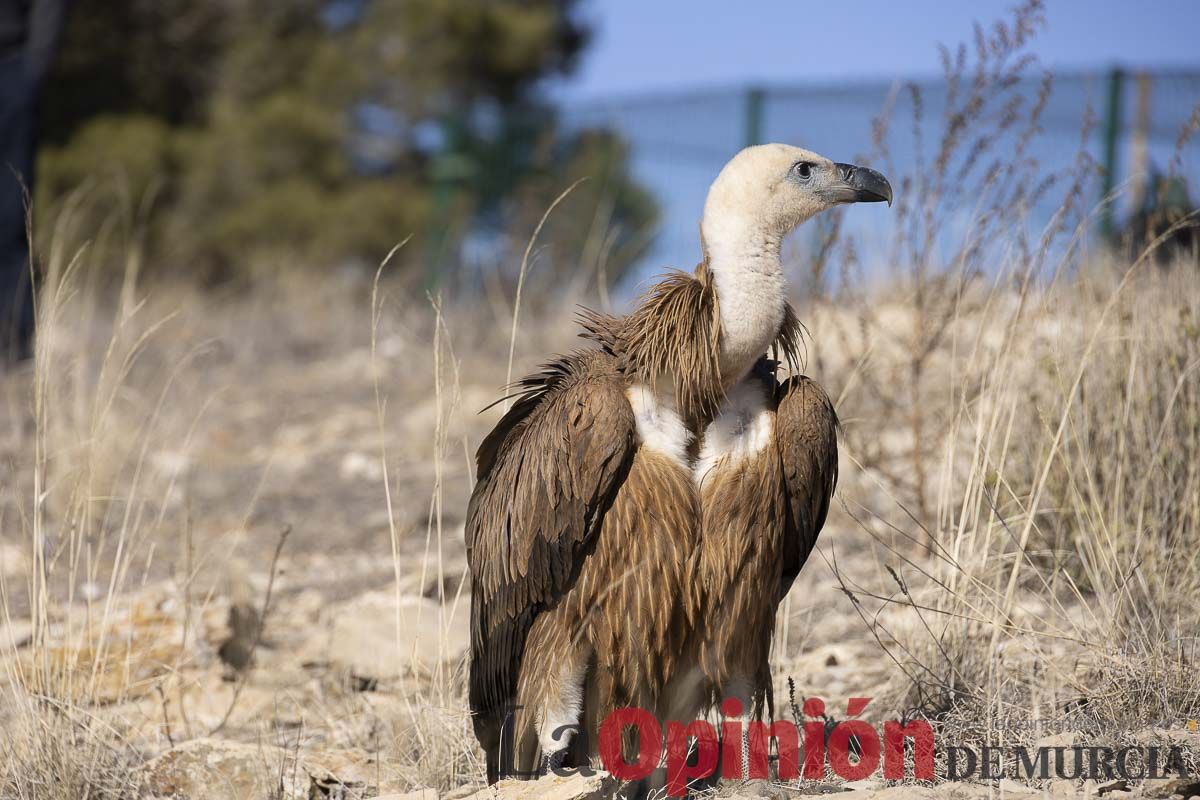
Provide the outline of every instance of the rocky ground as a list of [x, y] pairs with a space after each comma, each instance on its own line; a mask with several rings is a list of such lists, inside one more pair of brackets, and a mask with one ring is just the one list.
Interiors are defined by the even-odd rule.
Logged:
[[[149, 302], [125, 328], [101, 314], [73, 314], [48, 346], [38, 371], [28, 367], [0, 377], [6, 419], [0, 429], [0, 566], [5, 614], [0, 619], [0, 661], [3, 665], [4, 795], [73, 797], [312, 798], [404, 797], [415, 800], [485, 797], [579, 800], [608, 795], [614, 783], [602, 776], [483, 786], [481, 756], [472, 737], [463, 692], [470, 592], [461, 531], [473, 448], [499, 412], [475, 413], [496, 398], [506, 379], [507, 338], [487, 333], [505, 321], [439, 316], [426, 307], [386, 301], [372, 332], [369, 287], [354, 285], [324, 293], [281, 285], [270, 295], [212, 300], [190, 292]], [[781, 611], [774, 661], [778, 696], [821, 697], [836, 716], [851, 697], [875, 698], [864, 717], [875, 722], [900, 716], [909, 698], [903, 660], [889, 656], [920, 617], [880, 628], [846, 587], [887, 585], [889, 567], [914, 575], [906, 559], [879, 544], [878, 526], [864, 525], [861, 510], [880, 498], [880, 478], [846, 459], [840, 497], [814, 554]], [[849, 784], [831, 777], [826, 783], [726, 784], [719, 796], [750, 797], [837, 793], [848, 798], [1200, 795], [1200, 783], [1159, 781], [1142, 784], [1059, 782], [885, 786], [874, 780]], [[532, 367], [542, 354], [573, 346], [568, 307], [534, 309], [517, 340], [515, 374]], [[1046, 659], [1044, 646], [1028, 657], [1048, 682], [1068, 684], [1092, 666], [1083, 658]], [[1047, 611], [1032, 600], [1011, 618], [1016, 629]], [[835, 374], [838, 361], [817, 351], [813, 360]], [[1024, 651], [1016, 637], [1003, 657], [1020, 662]], [[85, 788], [50, 787], [69, 773]], [[1056, 743], [1085, 742], [1085, 735], [1069, 732]]]

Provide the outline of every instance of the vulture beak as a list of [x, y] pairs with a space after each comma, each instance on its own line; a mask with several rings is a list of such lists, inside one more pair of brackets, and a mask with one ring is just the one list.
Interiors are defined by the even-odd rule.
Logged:
[[840, 180], [835, 182], [825, 190], [826, 195], [836, 202], [887, 202], [890, 207], [893, 197], [892, 189], [887, 179], [880, 173], [872, 169], [851, 164], [838, 163], [834, 165], [839, 174]]

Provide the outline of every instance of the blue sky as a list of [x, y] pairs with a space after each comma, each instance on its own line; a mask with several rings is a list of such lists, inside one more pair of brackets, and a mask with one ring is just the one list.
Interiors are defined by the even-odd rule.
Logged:
[[[598, 30], [576, 74], [557, 88], [556, 94], [571, 99], [639, 93], [654, 90], [761, 82], [784, 83], [929, 76], [940, 71], [935, 44], [970, 40], [973, 20], [989, 21], [1009, 14], [1013, 0], [940, 1], [932, 0], [689, 0], [592, 0], [586, 14]], [[1047, 0], [1046, 25], [1034, 47], [1045, 65], [1059, 69], [1105, 67], [1114, 64], [1136, 67], [1200, 67], [1200, 0]]]

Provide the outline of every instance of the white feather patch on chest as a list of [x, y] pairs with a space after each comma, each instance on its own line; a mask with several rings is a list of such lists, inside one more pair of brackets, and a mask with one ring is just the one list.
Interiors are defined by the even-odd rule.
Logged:
[[727, 396], [726, 401], [718, 415], [706, 429], [700, 455], [694, 471], [695, 482], [699, 487], [713, 469], [734, 465], [759, 453], [771, 443], [774, 425], [774, 413], [767, 402], [766, 388], [758, 379], [741, 381]]
[[636, 384], [628, 389], [626, 393], [634, 414], [637, 432], [642, 446], [666, 456], [685, 468], [689, 468], [687, 450], [693, 436], [672, 403], [663, 400], [649, 387], [643, 384]]

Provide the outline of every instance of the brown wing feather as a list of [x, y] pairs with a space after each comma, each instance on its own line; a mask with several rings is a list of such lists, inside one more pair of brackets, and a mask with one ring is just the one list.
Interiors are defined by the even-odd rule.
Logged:
[[838, 420], [832, 404], [823, 389], [815, 382], [804, 376], [793, 376], [777, 386], [776, 428], [787, 503], [787, 515], [783, 549], [782, 580], [779, 599], [785, 596], [809, 555], [824, 524], [838, 477], [837, 436]]
[[626, 475], [635, 450], [635, 422], [612, 358], [598, 351], [565, 356], [519, 384], [520, 397], [483, 442], [477, 454], [478, 480], [468, 508], [465, 535], [472, 578], [472, 645], [469, 694], [478, 736], [498, 736], [498, 717], [513, 699], [528, 632], [538, 614], [558, 601], [573, 586], [582, 563], [592, 549], [602, 519]]
[[719, 363], [720, 318], [717, 297], [706, 265], [701, 263], [694, 275], [673, 271], [651, 287], [631, 313], [622, 317], [611, 317], [585, 309], [580, 317], [585, 337], [595, 341], [618, 358], [625, 373], [653, 386], [661, 376], [674, 381], [677, 406], [686, 422], [694, 429], [702, 429], [715, 415], [724, 396]]

